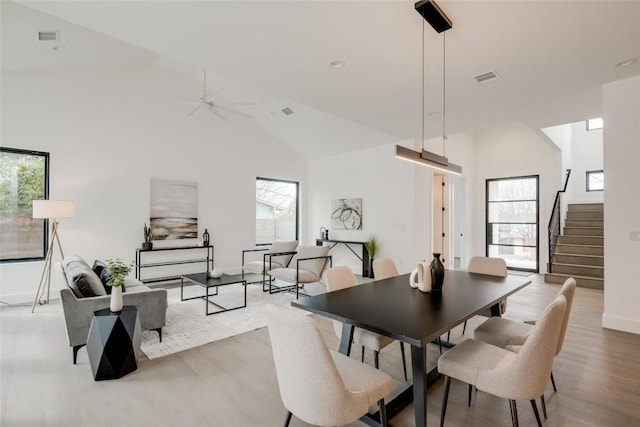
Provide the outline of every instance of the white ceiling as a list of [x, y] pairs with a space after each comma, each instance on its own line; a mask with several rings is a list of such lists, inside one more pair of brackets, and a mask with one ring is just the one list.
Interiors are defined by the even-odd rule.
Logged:
[[[33, 46], [33, 28], [13, 21], [8, 29], [4, 11], [28, 10], [3, 4], [3, 70], [71, 65], [153, 61], [160, 57], [196, 70], [202, 68], [265, 93], [338, 116], [396, 139], [414, 138], [421, 135], [421, 52], [423, 20], [415, 11], [412, 1], [199, 1], [67, 1], [19, 2], [97, 33], [97, 37], [84, 37], [82, 29], [61, 34], [66, 57], [63, 65], [50, 51], [38, 52]], [[446, 120], [448, 133], [463, 132], [512, 121], [524, 121], [535, 127], [546, 127], [601, 115], [601, 84], [640, 74], [640, 1], [439, 1], [439, 5], [453, 21], [453, 28], [446, 32]], [[436, 116], [426, 116], [426, 137], [442, 134], [442, 38], [426, 24], [425, 34], [426, 74], [426, 113], [435, 112]], [[495, 69], [503, 79], [480, 85], [471, 76]], [[126, 43], [112, 43], [104, 52], [94, 45], [106, 36]], [[616, 69], [615, 64], [632, 57], [639, 60], [632, 66]], [[328, 65], [332, 60], [345, 60], [346, 66], [338, 71]], [[323, 154], [320, 150], [309, 155], [315, 157]], [[384, 143], [385, 137], [375, 139], [376, 143]]]

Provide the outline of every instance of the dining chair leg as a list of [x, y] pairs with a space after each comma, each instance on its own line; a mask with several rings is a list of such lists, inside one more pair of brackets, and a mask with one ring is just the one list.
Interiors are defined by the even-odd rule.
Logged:
[[365, 346], [363, 344], [362, 349], [361, 358], [361, 362], [364, 363], [365, 350]]
[[545, 401], [544, 394], [540, 397], [542, 409], [544, 418], [547, 419], [547, 414]]
[[439, 349], [440, 354], [442, 354], [442, 346], [441, 339], [442, 338], [438, 337], [438, 341]]
[[464, 335], [466, 329], [467, 323], [467, 321], [465, 321], [463, 325], [463, 330], [462, 334]]
[[289, 410], [285, 419], [284, 427], [288, 427], [290, 423], [292, 416], [292, 414]]
[[402, 342], [400, 342], [400, 346], [401, 354], [402, 357], [403, 369], [405, 381], [408, 381], [407, 371], [406, 364], [406, 359], [405, 354], [404, 343]]
[[448, 331], [447, 334], [447, 342], [450, 342], [450, 335], [451, 331]]
[[374, 351], [374, 365], [376, 369], [379, 369], [379, 351]]
[[443, 402], [442, 400], [441, 416], [440, 427], [443, 427], [446, 411], [450, 386], [451, 379], [449, 376], [445, 376], [444, 391]]
[[388, 426], [387, 422], [386, 409], [384, 398], [378, 401], [379, 413], [380, 423], [382, 427], [386, 427]]
[[538, 426], [538, 427], [542, 427], [542, 424], [540, 419], [538, 410], [537, 405], [535, 399], [531, 399], [530, 402], [535, 415]]
[[556, 384], [555, 383], [554, 378], [552, 370], [550, 376], [550, 377], [554, 391], [555, 392], [557, 392]]
[[470, 383], [468, 386], [468, 407], [472, 406], [471, 405], [472, 389], [473, 387]]
[[510, 405], [512, 416], [512, 421], [513, 427], [519, 427], [519, 423], [518, 418], [516, 401], [514, 400], [510, 400]]

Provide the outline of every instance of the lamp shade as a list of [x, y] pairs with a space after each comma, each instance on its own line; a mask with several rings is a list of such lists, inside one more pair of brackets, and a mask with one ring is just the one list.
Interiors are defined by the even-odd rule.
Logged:
[[32, 218], [69, 218], [74, 216], [75, 212], [75, 202], [70, 200], [33, 200], [32, 204], [33, 210]]

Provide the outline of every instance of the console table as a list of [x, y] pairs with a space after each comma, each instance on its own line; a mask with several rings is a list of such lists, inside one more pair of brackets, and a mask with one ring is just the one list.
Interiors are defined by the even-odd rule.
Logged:
[[[214, 247], [210, 245], [208, 246], [182, 246], [160, 247], [149, 249], [136, 249], [135, 268], [135, 278], [144, 283], [155, 282], [178, 279], [186, 273], [205, 272], [209, 272], [214, 264]], [[183, 270], [179, 272], [178, 271], [168, 272], [166, 267], [184, 265], [189, 265], [187, 264], [200, 265], [198, 269], [187, 272]], [[142, 278], [142, 269], [155, 268], [161, 272], [154, 277]]]
[[[368, 252], [365, 245], [366, 242], [354, 241], [350, 241], [331, 239], [316, 239], [316, 246], [322, 246], [326, 242], [330, 244], [330, 249], [334, 248], [336, 245], [341, 244], [345, 245], [356, 257], [362, 261], [362, 277], [369, 277], [369, 257]], [[361, 255], [358, 254], [350, 245], [361, 245]]]

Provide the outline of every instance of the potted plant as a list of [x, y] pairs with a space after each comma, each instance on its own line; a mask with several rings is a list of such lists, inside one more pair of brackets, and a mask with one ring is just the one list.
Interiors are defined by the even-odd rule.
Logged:
[[369, 256], [369, 277], [374, 279], [373, 266], [373, 261], [378, 249], [378, 244], [376, 235], [371, 235], [368, 241], [365, 242], [365, 246]]
[[112, 287], [110, 306], [110, 310], [113, 312], [117, 312], [121, 311], [123, 306], [122, 293], [122, 286], [124, 283], [134, 264], [127, 264], [119, 258], [117, 259], [109, 259], [105, 261], [111, 273], [111, 277], [107, 280], [107, 285]]
[[144, 241], [142, 244], [142, 249], [145, 250], [151, 250], [153, 247], [152, 239], [153, 237], [153, 231], [150, 226], [148, 228], [145, 222], [144, 224], [144, 228], [143, 232], [144, 236]]

